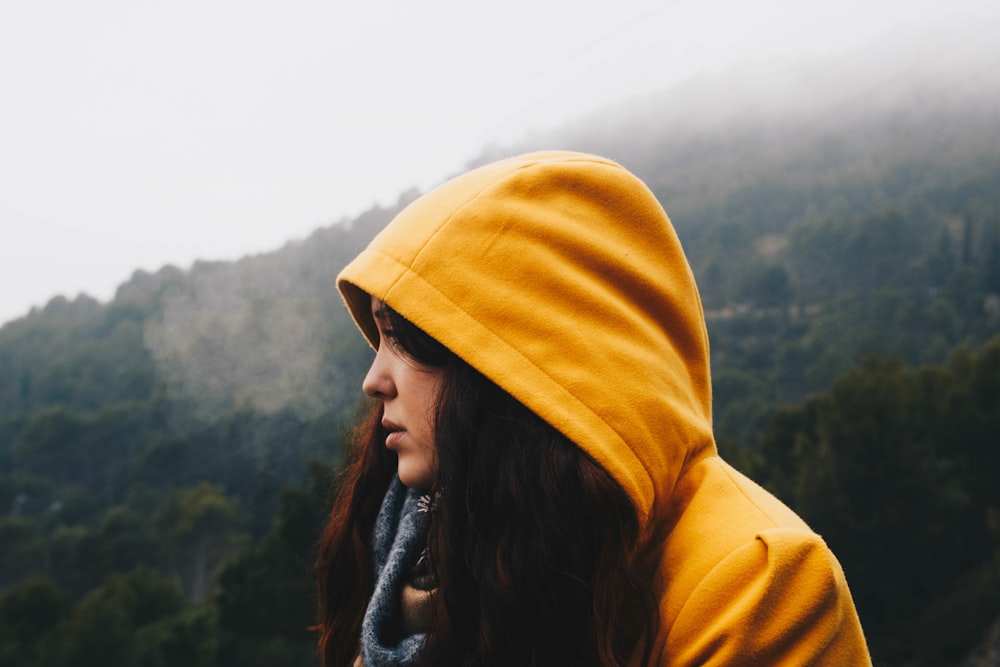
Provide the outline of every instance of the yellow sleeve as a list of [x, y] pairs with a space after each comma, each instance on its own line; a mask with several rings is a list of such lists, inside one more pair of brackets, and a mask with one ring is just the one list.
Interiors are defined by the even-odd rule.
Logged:
[[689, 596], [668, 633], [659, 662], [660, 667], [729, 667], [737, 665], [853, 667], [872, 665], [857, 614], [840, 565], [820, 537], [798, 529], [776, 528], [759, 533], [756, 539], [733, 552], [712, 569]]

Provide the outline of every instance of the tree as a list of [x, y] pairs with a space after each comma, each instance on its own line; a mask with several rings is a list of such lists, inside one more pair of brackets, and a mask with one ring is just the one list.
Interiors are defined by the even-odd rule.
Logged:
[[237, 503], [223, 495], [219, 489], [206, 482], [193, 487], [173, 492], [165, 498], [156, 515], [154, 522], [163, 538], [166, 568], [193, 602], [203, 602], [214, 589], [214, 577], [221, 566], [244, 546], [243, 520]]
[[[919, 654], [932, 665], [949, 658], [946, 652], [962, 645], [954, 639], [988, 622], [997, 594], [985, 590], [978, 600], [952, 610], [947, 621], [923, 626], [924, 614], [957, 587], [963, 576], [991, 560], [997, 545], [994, 533], [998, 493], [993, 475], [1000, 460], [996, 435], [1000, 424], [1000, 338], [978, 355], [960, 349], [947, 367], [928, 366], [912, 372], [900, 362], [870, 357], [861, 367], [838, 378], [828, 392], [777, 412], [762, 445], [766, 485], [787, 501], [826, 539], [845, 566], [864, 626], [877, 654], [888, 660], [914, 660]], [[989, 585], [996, 589], [1000, 583], [994, 578]]]
[[217, 622], [215, 609], [209, 605], [187, 609], [175, 614], [164, 617], [139, 629], [135, 635], [135, 652], [138, 666], [146, 667], [213, 667], [217, 664], [218, 638]]
[[35, 576], [5, 592], [0, 598], [0, 663], [8, 667], [36, 667], [46, 662], [52, 638], [59, 622], [68, 614], [70, 603], [68, 596], [50, 580], [42, 576]]
[[245, 552], [225, 567], [219, 578], [220, 590], [217, 599], [222, 646], [220, 664], [244, 667], [251, 665], [265, 666], [278, 661], [290, 662], [293, 655], [303, 662], [315, 661], [315, 641], [308, 629], [315, 621], [314, 587], [311, 576], [311, 549], [317, 540], [325, 519], [330, 482], [330, 468], [314, 462], [309, 469], [310, 484], [304, 491], [286, 488], [282, 491], [279, 514], [271, 531], [257, 548]]
[[124, 575], [112, 575], [104, 585], [88, 594], [76, 607], [61, 631], [60, 654], [62, 664], [74, 667], [139, 667], [139, 648], [136, 643], [136, 631], [183, 611], [186, 605], [183, 595], [172, 583], [147, 569], [138, 569]]
[[44, 552], [42, 535], [36, 520], [25, 517], [5, 517], [0, 520], [0, 559], [0, 587], [11, 585], [32, 574], [40, 571], [44, 562]]
[[744, 295], [755, 307], [766, 309], [780, 309], [786, 313], [794, 298], [793, 286], [787, 270], [782, 265], [770, 265], [757, 271], [746, 284]]

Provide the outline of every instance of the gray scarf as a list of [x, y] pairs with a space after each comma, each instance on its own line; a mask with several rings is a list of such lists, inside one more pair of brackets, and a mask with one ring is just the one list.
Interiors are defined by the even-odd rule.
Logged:
[[425, 633], [402, 637], [395, 636], [400, 625], [400, 600], [403, 586], [414, 567], [426, 543], [428, 519], [428, 499], [419, 492], [406, 487], [395, 476], [384, 498], [374, 526], [373, 545], [376, 582], [364, 616], [361, 635], [361, 656], [365, 667], [392, 667], [418, 665], [427, 637]]

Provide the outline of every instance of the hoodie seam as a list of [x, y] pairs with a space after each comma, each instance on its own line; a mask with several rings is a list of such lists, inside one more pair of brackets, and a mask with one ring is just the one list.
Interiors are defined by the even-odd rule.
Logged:
[[[514, 175], [542, 165], [552, 164], [554, 160], [537, 159], [531, 162], [519, 164], [514, 168], [507, 171], [472, 194], [460, 204], [456, 206], [425, 240], [414, 254], [410, 263], [404, 265], [411, 270], [429, 244], [465, 210], [488, 191], [498, 187], [506, 182]], [[558, 160], [563, 164], [577, 163], [599, 164], [620, 169], [621, 167], [615, 163], [591, 158], [569, 157]], [[399, 280], [400, 276], [392, 284], [389, 289]]]
[[[404, 269], [391, 283], [387, 289], [387, 293], [408, 274], [418, 279], [435, 292], [470, 320], [475, 322], [497, 340], [532, 367], [553, 384], [559, 387], [581, 407], [594, 417], [616, 436], [624, 449], [631, 451], [627, 440], [598, 413], [571, 392], [519, 349], [500, 336], [492, 329], [486, 326], [417, 272], [412, 267], [401, 262], [396, 258], [380, 250], [372, 250], [394, 261], [399, 262]], [[655, 485], [649, 470], [640, 464], [654, 497], [649, 511], [636, 506], [637, 513], [644, 522], [650, 522], [653, 514], [652, 509], [655, 505]]]
[[743, 487], [733, 476], [728, 466], [723, 463], [721, 458], [717, 457], [713, 464], [719, 467], [726, 476], [731, 485], [738, 490], [742, 497], [756, 509], [759, 514], [771, 524], [770, 528], [778, 528], [782, 526], [780, 522], [761, 506], [749, 495], [748, 495]]

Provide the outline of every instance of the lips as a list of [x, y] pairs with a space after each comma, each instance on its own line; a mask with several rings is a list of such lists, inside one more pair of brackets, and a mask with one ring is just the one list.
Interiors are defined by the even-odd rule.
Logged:
[[397, 445], [402, 436], [405, 431], [403, 428], [388, 420], [382, 420], [382, 428], [388, 432], [385, 439], [385, 444], [387, 448], [394, 449]]

